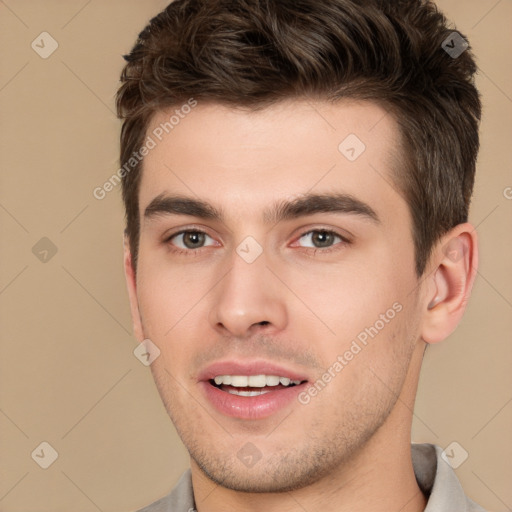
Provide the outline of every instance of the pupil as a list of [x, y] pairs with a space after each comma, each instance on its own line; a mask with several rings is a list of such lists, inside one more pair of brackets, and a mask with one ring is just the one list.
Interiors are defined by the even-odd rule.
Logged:
[[184, 244], [189, 248], [197, 248], [198, 244], [200, 247], [204, 242], [204, 235], [203, 233], [195, 232], [194, 232], [185, 233], [184, 239]]
[[312, 235], [313, 243], [317, 246], [322, 247], [329, 246], [332, 241], [333, 234], [324, 231], [320, 231], [315, 234]]

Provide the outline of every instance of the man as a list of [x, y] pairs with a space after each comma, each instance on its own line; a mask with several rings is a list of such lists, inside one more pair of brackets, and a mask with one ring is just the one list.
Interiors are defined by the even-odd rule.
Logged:
[[478, 263], [476, 230], [467, 220], [474, 178], [481, 104], [472, 80], [476, 67], [464, 36], [447, 28], [446, 21], [431, 2], [415, 0], [384, 1], [374, 0], [176, 0], [148, 24], [128, 57], [117, 99], [122, 128], [123, 196], [127, 214], [125, 265], [135, 336], [145, 346], [160, 395], [190, 455], [191, 466], [171, 493], [143, 511], [345, 511], [400, 512], [482, 511], [465, 494], [438, 446], [410, 444], [412, 413], [422, 359], [426, 345], [444, 340], [459, 324], [469, 298]]

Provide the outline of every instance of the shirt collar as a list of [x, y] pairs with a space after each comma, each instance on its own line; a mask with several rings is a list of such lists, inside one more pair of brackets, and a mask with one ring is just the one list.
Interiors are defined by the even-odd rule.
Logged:
[[442, 457], [443, 450], [439, 446], [426, 443], [421, 444], [411, 443], [411, 453], [414, 471], [418, 485], [428, 499], [427, 505], [424, 512], [486, 512], [466, 496], [460, 483], [451, 466]]

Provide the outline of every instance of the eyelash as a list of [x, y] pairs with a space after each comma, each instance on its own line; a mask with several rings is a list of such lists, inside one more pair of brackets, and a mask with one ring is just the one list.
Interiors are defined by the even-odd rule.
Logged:
[[[325, 248], [303, 247], [309, 251], [306, 251], [314, 254], [315, 256], [317, 252], [322, 252], [324, 255], [341, 249], [341, 246], [351, 245], [352, 241], [334, 230], [319, 228], [315, 229], [309, 229], [298, 236], [297, 241], [304, 237], [306, 235], [313, 233], [321, 233], [329, 235], [333, 235], [341, 239], [341, 241], [329, 247]], [[170, 235], [164, 240], [164, 243], [171, 247], [172, 252], [179, 255], [182, 254], [189, 256], [196, 256], [202, 253], [202, 249], [206, 249], [208, 247], [202, 247], [195, 249], [182, 249], [173, 245], [171, 242], [172, 239], [180, 235], [188, 233], [197, 233], [209, 236], [207, 232], [197, 229], [184, 229]]]

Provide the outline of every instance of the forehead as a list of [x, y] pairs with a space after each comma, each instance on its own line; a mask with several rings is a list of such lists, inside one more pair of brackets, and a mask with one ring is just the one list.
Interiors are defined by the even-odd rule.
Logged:
[[288, 100], [258, 111], [252, 111], [208, 103], [197, 102], [197, 106], [181, 109], [179, 105], [167, 110], [157, 112], [152, 119], [146, 135], [153, 147], [144, 158], [139, 203], [141, 213], [156, 196], [163, 193], [185, 195], [206, 200], [225, 211], [258, 215], [269, 203], [311, 192], [321, 193], [338, 192], [350, 194], [373, 205], [384, 217], [399, 205], [403, 209], [406, 205], [391, 176], [400, 162], [400, 136], [396, 122], [382, 107], [369, 102], [342, 101], [334, 104], [320, 101]]

